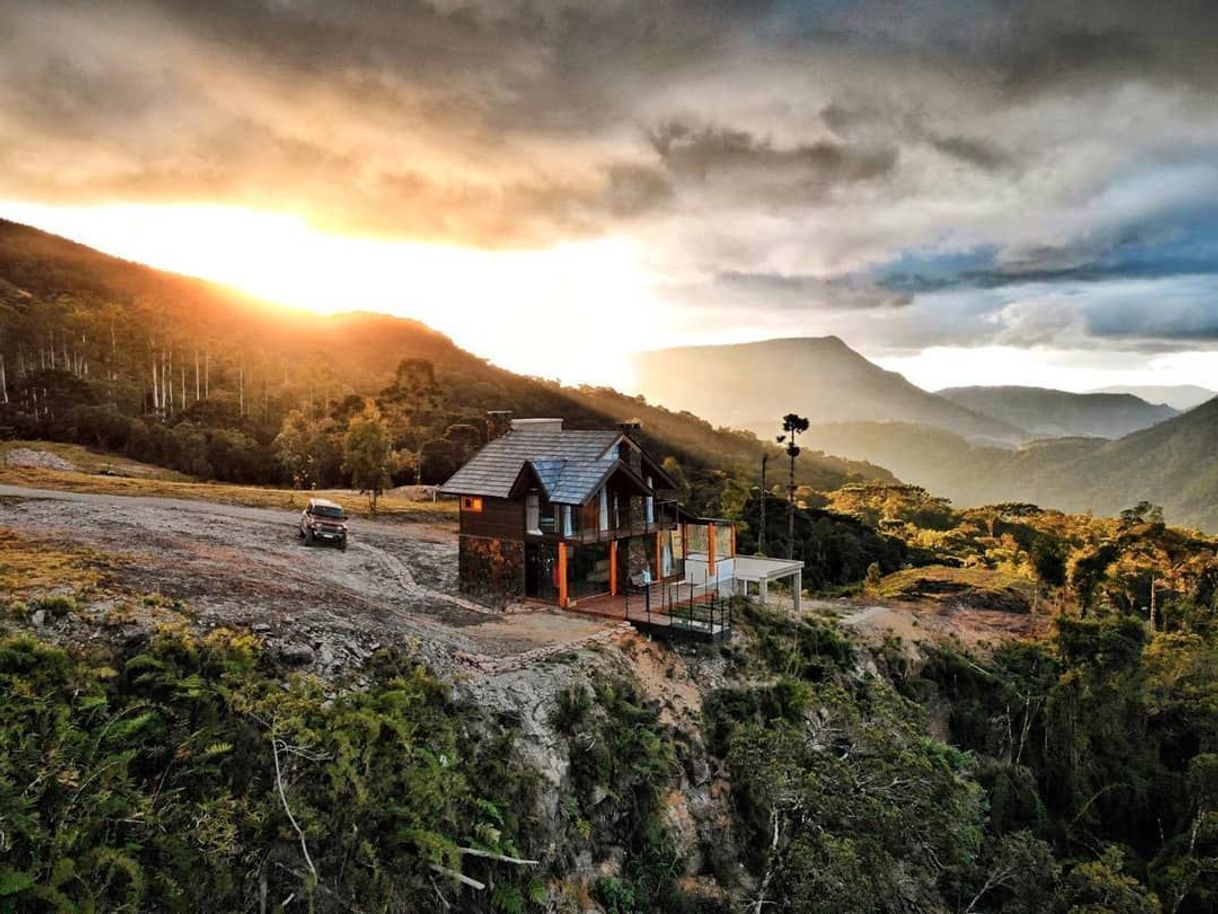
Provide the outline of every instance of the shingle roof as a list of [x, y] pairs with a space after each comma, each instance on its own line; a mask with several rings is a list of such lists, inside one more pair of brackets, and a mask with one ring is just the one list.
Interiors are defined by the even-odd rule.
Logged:
[[566, 504], [583, 504], [599, 487], [601, 482], [619, 462], [615, 458], [585, 463], [569, 461], [565, 464], [561, 475], [553, 486], [547, 486], [547, 494], [551, 501]]
[[530, 462], [551, 501], [567, 504], [582, 504], [617, 463], [616, 457], [602, 459], [621, 437], [621, 432], [614, 430], [570, 430], [547, 427], [534, 429], [526, 427], [512, 430], [489, 443], [463, 466], [439, 490], [448, 494], [508, 497], [525, 464]]

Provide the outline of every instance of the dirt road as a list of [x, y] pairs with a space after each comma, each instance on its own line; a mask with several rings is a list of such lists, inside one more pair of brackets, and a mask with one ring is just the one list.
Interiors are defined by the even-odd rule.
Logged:
[[599, 619], [546, 610], [505, 616], [478, 606], [456, 593], [456, 531], [444, 525], [351, 519], [349, 550], [303, 546], [297, 535], [299, 516], [296, 512], [162, 498], [101, 495], [0, 486], [5, 505], [0, 526], [70, 545], [87, 546], [104, 554], [116, 583], [134, 592], [157, 592], [186, 603], [201, 625], [249, 626], [295, 661], [325, 671], [347, 667], [380, 645], [417, 640], [421, 653], [436, 667], [500, 668], [613, 633], [616, 627]]

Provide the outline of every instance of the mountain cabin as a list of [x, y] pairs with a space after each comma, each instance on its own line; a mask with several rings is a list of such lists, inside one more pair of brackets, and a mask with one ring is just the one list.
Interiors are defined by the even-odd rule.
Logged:
[[505, 413], [492, 413], [488, 425], [490, 441], [441, 487], [440, 492], [459, 497], [459, 582], [463, 593], [497, 602], [534, 601], [626, 620], [663, 635], [683, 634], [710, 641], [730, 637], [730, 596], [754, 593], [765, 603], [770, 583], [789, 578], [797, 610], [803, 562], [736, 555], [735, 526], [731, 521], [697, 517], [677, 502], [677, 485], [637, 439], [638, 424], [625, 422], [612, 429], [566, 429], [561, 418], [512, 419]]

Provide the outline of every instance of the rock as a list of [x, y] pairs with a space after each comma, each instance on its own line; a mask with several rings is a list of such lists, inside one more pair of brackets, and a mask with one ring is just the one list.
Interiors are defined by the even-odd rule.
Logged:
[[39, 609], [34, 612], [31, 617], [31, 621], [34, 626], [38, 628], [43, 628], [46, 623], [46, 611]]
[[322, 666], [328, 668], [334, 666], [337, 658], [333, 649], [328, 642], [323, 642], [317, 652], [319, 661]]
[[316, 658], [313, 649], [306, 645], [286, 645], [280, 649], [279, 654], [281, 661], [286, 665], [292, 667], [301, 667], [311, 665]]
[[252, 631], [256, 633], [266, 633], [272, 631], [272, 626], [267, 623], [257, 623], [251, 626]]
[[74, 472], [78, 471], [77, 467], [70, 462], [50, 452], [21, 447], [13, 449], [7, 453], [6, 464], [12, 467], [22, 467]]

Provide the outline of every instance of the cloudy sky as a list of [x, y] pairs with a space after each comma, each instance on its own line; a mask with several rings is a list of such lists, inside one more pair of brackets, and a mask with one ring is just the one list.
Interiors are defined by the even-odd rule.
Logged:
[[1049, 383], [1076, 389], [1121, 382], [1218, 383], [1218, 3], [1208, 2], [681, 2], [606, 0], [462, 0], [65, 2], [0, 1], [0, 214], [62, 232], [115, 253], [241, 285], [259, 294], [318, 309], [373, 308], [417, 315], [507, 367], [574, 380], [627, 382], [620, 365], [588, 359], [588, 351], [831, 333], [928, 387], [968, 383]]

